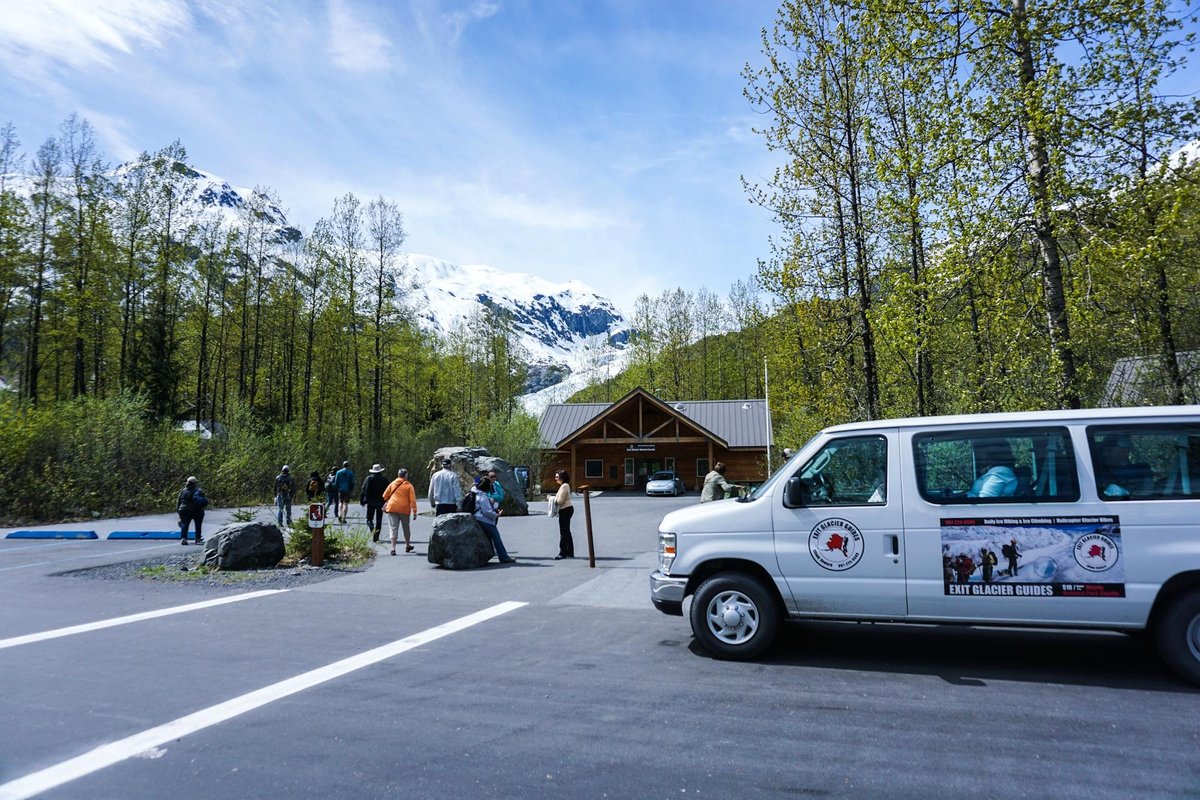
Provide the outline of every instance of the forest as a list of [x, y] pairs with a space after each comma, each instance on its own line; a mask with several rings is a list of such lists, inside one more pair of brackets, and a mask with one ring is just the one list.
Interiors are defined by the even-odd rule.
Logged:
[[[350, 193], [333, 201], [331, 212], [305, 233], [284, 225], [272, 190], [258, 187], [232, 212], [196, 201], [198, 176], [179, 141], [114, 168], [99, 152], [91, 124], [73, 114], [27, 158], [11, 123], [0, 130], [0, 378], [0, 509], [11, 519], [163, 509], [188, 474], [196, 474], [218, 504], [260, 502], [269, 495], [273, 477], [284, 462], [302, 476], [348, 459], [363, 469], [375, 462], [412, 468], [419, 477], [434, 448], [455, 443], [486, 446], [522, 464], [536, 457], [536, 422], [518, 407], [527, 368], [508, 319], [492, 313], [468, 320], [442, 341], [417, 328], [402, 247], [407, 236], [400, 208], [383, 197], [364, 203]], [[180, 430], [189, 421], [193, 430], [216, 431], [210, 438]]]
[[579, 394], [585, 400], [617, 395], [639, 383], [671, 399], [762, 397], [765, 366], [777, 440], [795, 444], [828, 424], [877, 418], [1094, 406], [1110, 401], [1105, 384], [1122, 359], [1139, 359], [1117, 401], [1144, 405], [1200, 402], [1200, 219], [1196, 81], [1183, 71], [1194, 41], [1195, 16], [1163, 2], [926, 2], [799, 0], [784, 3], [762, 39], [763, 66], [745, 68], [746, 98], [761, 115], [759, 134], [780, 164], [769, 180], [744, 183], [750, 199], [772, 214], [779, 231], [751, 283], [736, 282], [725, 301], [707, 291], [673, 290], [637, 301], [633, 360], [627, 373]]

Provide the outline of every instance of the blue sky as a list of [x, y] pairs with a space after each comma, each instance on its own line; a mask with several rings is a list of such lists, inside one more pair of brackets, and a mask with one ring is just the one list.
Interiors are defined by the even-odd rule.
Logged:
[[752, 129], [761, 119], [742, 96], [742, 65], [760, 60], [760, 29], [773, 21], [776, 3], [759, 0], [327, 0], [234, 3], [221, 0], [5, 0], [0, 20], [0, 123], [11, 121], [30, 154], [73, 111], [92, 122], [107, 159], [116, 162], [181, 139], [195, 165], [241, 186], [268, 185], [278, 193], [293, 222], [307, 228], [349, 190], [365, 200], [380, 195], [396, 200], [405, 216], [409, 249], [464, 264], [481, 263], [556, 279], [581, 278], [630, 311], [636, 296], [679, 286], [726, 294], [732, 281], [751, 277], [774, 229], [766, 212], [748, 203], [739, 179], [768, 176], [774, 161]]

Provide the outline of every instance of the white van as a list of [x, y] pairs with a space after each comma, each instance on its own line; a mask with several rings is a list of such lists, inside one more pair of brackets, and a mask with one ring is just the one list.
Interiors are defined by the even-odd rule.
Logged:
[[751, 495], [669, 513], [659, 527], [659, 569], [651, 575], [651, 599], [662, 612], [681, 615], [685, 598], [692, 596], [689, 619], [696, 639], [716, 657], [753, 659], [769, 647], [783, 618], [1072, 627], [1152, 632], [1164, 659], [1183, 677], [1200, 684], [1200, 406], [1176, 407], [1037, 412], [905, 419], [843, 425], [820, 432]]

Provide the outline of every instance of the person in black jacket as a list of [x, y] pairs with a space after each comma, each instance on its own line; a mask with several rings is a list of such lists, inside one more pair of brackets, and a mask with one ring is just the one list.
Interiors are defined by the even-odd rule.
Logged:
[[185, 487], [180, 491], [177, 500], [177, 512], [179, 516], [180, 534], [180, 545], [188, 545], [188, 530], [194, 520], [196, 536], [196, 543], [200, 545], [203, 541], [201, 528], [204, 515], [204, 508], [207, 504], [207, 500], [199, 486], [197, 477], [191, 476], [187, 478]]
[[368, 528], [371, 530], [374, 542], [379, 542], [383, 516], [384, 498], [384, 492], [389, 482], [383, 475], [384, 467], [376, 462], [371, 468], [367, 477], [363, 482], [360, 500], [360, 504], [366, 507]]

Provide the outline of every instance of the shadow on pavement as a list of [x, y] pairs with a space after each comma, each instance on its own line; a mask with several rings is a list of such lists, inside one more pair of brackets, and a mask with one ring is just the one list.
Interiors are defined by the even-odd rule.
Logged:
[[[935, 676], [955, 686], [987, 686], [989, 681], [1017, 681], [1196, 694], [1200, 691], [1175, 676], [1158, 657], [1150, 644], [1133, 636], [1107, 632], [883, 624], [808, 621], [785, 623], [774, 646], [759, 660], [760, 664]], [[712, 657], [692, 639], [688, 648], [699, 657]]]

